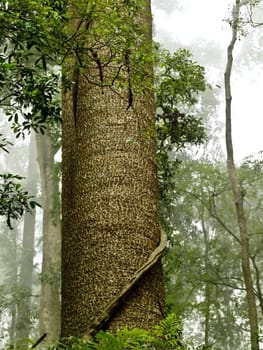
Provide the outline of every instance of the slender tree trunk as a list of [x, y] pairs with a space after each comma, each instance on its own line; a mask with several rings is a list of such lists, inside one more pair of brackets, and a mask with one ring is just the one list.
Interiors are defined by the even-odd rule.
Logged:
[[249, 247], [249, 237], [244, 209], [244, 202], [243, 204], [244, 197], [239, 183], [234, 160], [234, 155], [232, 141], [231, 109], [232, 96], [231, 95], [231, 81], [230, 83], [233, 59], [233, 52], [237, 37], [239, 21], [240, 7], [240, 1], [237, 0], [233, 9], [232, 22], [232, 38], [227, 51], [227, 62], [225, 74], [225, 91], [226, 109], [225, 113], [226, 117], [226, 132], [225, 136], [226, 140], [227, 158], [227, 165], [235, 202], [237, 219], [240, 233], [242, 258], [242, 267], [246, 291], [250, 329], [251, 350], [259, 350], [258, 331], [258, 326], [256, 302], [254, 291], [250, 264]]
[[[30, 326], [31, 303], [32, 285], [33, 269], [34, 247], [35, 225], [35, 221], [36, 211], [33, 209], [31, 213], [25, 213], [24, 220], [22, 251], [20, 274], [19, 281], [19, 288], [22, 294], [22, 297], [19, 301], [17, 309], [16, 338], [16, 345], [20, 348], [27, 348], [27, 343], [23, 345], [25, 339], [29, 338]], [[27, 188], [30, 194], [36, 197], [37, 191], [38, 176], [37, 167], [35, 137], [32, 133], [29, 148], [29, 158], [27, 180]]]
[[47, 132], [44, 136], [37, 133], [36, 137], [39, 167], [40, 169], [42, 196], [43, 220], [43, 247], [41, 283], [40, 310], [40, 323], [39, 327], [40, 335], [47, 332], [46, 342], [51, 343], [57, 341], [60, 333], [60, 277], [59, 273], [60, 269], [60, 235], [61, 227], [60, 223], [59, 188], [59, 183], [55, 173], [55, 163], [54, 158], [56, 151], [51, 138]]
[[[153, 92], [145, 89], [143, 85], [135, 87], [143, 91], [140, 96], [133, 95], [132, 106], [129, 106], [130, 89], [123, 87], [122, 92], [127, 98], [122, 98], [110, 88], [103, 88], [90, 84], [84, 76], [80, 74], [77, 81], [78, 91], [77, 100], [74, 91], [65, 91], [63, 98], [62, 214], [62, 336], [89, 336], [93, 330], [104, 328], [112, 330], [126, 326], [147, 328], [151, 327], [163, 318], [164, 300], [164, 292], [162, 271], [160, 259], [149, 269], [141, 276], [139, 269], [148, 261], [154, 261], [152, 252], [160, 253], [160, 229], [158, 221], [157, 202], [158, 194], [157, 190], [156, 147], [154, 132], [154, 105]], [[145, 70], [145, 80], [139, 84], [153, 83], [148, 66]], [[142, 10], [144, 18], [150, 18], [150, 2], [146, 1], [147, 5]], [[95, 57], [101, 57], [105, 62], [105, 48], [97, 50]], [[73, 77], [74, 68], [72, 63], [64, 68]], [[151, 22], [144, 23], [147, 37], [151, 27]], [[100, 75], [100, 67], [95, 68], [93, 63], [93, 71]], [[110, 69], [105, 68], [104, 75], [110, 74]], [[136, 280], [136, 284], [131, 283]]]
[[261, 312], [262, 316], [263, 314], [263, 297], [261, 285], [261, 276], [259, 268], [256, 261], [256, 256], [252, 256], [251, 259], [254, 269], [255, 273], [256, 285], [257, 293], [257, 297], [258, 299]]
[[[210, 324], [210, 317], [211, 297], [211, 286], [209, 281], [205, 281], [205, 329], [204, 342], [204, 346], [208, 348], [210, 346], [209, 342]], [[206, 228], [205, 225], [204, 217], [202, 215], [202, 230], [204, 235], [205, 251], [205, 269], [206, 273], [208, 273], [209, 265], [209, 236]]]
[[17, 310], [17, 305], [14, 303], [13, 303], [10, 308], [10, 318], [9, 335], [9, 348], [15, 348], [15, 332], [16, 328]]
[[10, 317], [9, 336], [9, 340], [10, 348], [14, 348], [15, 346], [15, 335], [17, 316], [17, 301], [16, 294], [18, 290], [18, 261], [17, 256], [18, 248], [17, 244], [18, 236], [17, 224], [16, 223], [13, 229], [10, 233], [12, 245], [12, 252], [10, 252], [13, 258], [11, 270], [10, 272], [11, 276], [10, 280], [12, 281], [11, 284], [11, 295], [13, 299], [13, 303], [10, 307]]

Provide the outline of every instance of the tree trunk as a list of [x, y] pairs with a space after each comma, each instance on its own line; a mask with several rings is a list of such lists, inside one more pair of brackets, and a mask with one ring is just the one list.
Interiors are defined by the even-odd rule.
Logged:
[[42, 197], [43, 219], [43, 228], [42, 226], [43, 235], [41, 287], [40, 306], [40, 323], [39, 327], [40, 335], [47, 333], [45, 340], [49, 343], [57, 341], [60, 333], [60, 278], [59, 274], [60, 268], [60, 232], [61, 228], [60, 221], [59, 198], [59, 182], [55, 172], [55, 163], [54, 158], [56, 151], [52, 139], [47, 132], [45, 136], [36, 133], [36, 139], [41, 181]]
[[[30, 213], [25, 213], [24, 217], [23, 240], [20, 275], [19, 280], [19, 287], [22, 297], [19, 301], [17, 308], [16, 338], [16, 346], [20, 348], [27, 348], [28, 344], [24, 344], [24, 340], [29, 338], [31, 305], [32, 283], [33, 269], [34, 247], [35, 221], [36, 211], [34, 210]], [[31, 136], [29, 150], [29, 158], [27, 180], [27, 190], [35, 197], [37, 193], [37, 185], [38, 181], [35, 137], [32, 133]]]
[[[156, 249], [160, 241], [160, 229], [158, 221], [157, 202], [158, 194], [157, 189], [156, 144], [154, 132], [154, 103], [153, 92], [144, 87], [143, 83], [152, 84], [152, 74], [149, 74], [149, 66], [145, 65], [145, 80], [135, 87], [144, 91], [139, 95], [134, 94], [131, 102], [130, 89], [123, 86], [121, 93], [127, 97], [122, 98], [110, 88], [103, 88], [89, 83], [84, 75], [80, 74], [77, 82], [78, 92], [77, 97], [73, 90], [64, 92], [63, 101], [62, 214], [62, 336], [89, 336], [93, 330], [104, 328], [112, 330], [125, 326], [147, 328], [151, 327], [164, 317], [164, 290], [161, 263], [160, 259], [144, 273], [140, 275], [139, 270], [155, 253], [151, 256], [152, 251], [161, 253], [161, 249]], [[151, 28], [151, 22], [144, 19], [150, 18], [150, 6], [147, 0], [147, 5], [142, 9], [144, 20], [146, 36]], [[64, 69], [73, 76], [74, 66], [72, 62]], [[96, 52], [97, 57], [104, 58], [106, 47]], [[109, 74], [112, 68], [106, 67], [103, 75]], [[99, 64], [96, 73], [101, 74]], [[136, 279], [136, 284], [130, 283]]]
[[227, 158], [227, 165], [235, 202], [237, 219], [240, 233], [242, 260], [242, 267], [246, 291], [250, 329], [251, 350], [259, 350], [258, 331], [258, 326], [256, 302], [254, 291], [250, 264], [249, 247], [249, 237], [243, 203], [244, 197], [238, 179], [235, 166], [232, 139], [231, 110], [231, 104], [232, 100], [231, 91], [231, 81], [230, 83], [233, 59], [233, 51], [237, 38], [240, 10], [240, 1], [237, 0], [233, 9], [232, 22], [232, 38], [227, 51], [227, 63], [224, 77], [225, 79], [225, 91], [226, 109], [225, 113], [226, 117], [226, 132], [225, 136], [226, 140]]
[[256, 256], [251, 256], [250, 259], [251, 257], [252, 264], [254, 268], [255, 277], [256, 283], [256, 287], [257, 293], [256, 295], [258, 299], [259, 305], [261, 312], [262, 316], [263, 314], [263, 296], [262, 292], [261, 281], [262, 281], [260, 272], [259, 267], [256, 261]]
[[[209, 280], [208, 280], [206, 281], [205, 282], [205, 311], [204, 309], [205, 317], [205, 323], [204, 346], [208, 348], [210, 347], [209, 341], [210, 327], [210, 317], [211, 297], [211, 285]], [[201, 221], [202, 227], [202, 231], [204, 235], [205, 253], [205, 272], [208, 276], [209, 274], [209, 235], [207, 230], [205, 226], [204, 213], [202, 215]]]
[[17, 222], [14, 227], [10, 232], [10, 236], [11, 248], [10, 254], [13, 258], [12, 265], [10, 269], [10, 285], [11, 283], [10, 290], [11, 298], [13, 299], [13, 303], [10, 306], [10, 316], [9, 337], [9, 347], [14, 349], [15, 345], [15, 334], [17, 318], [17, 298], [16, 294], [18, 290], [18, 243], [17, 245], [18, 239], [18, 233]]
[[17, 308], [15, 303], [13, 303], [10, 307], [10, 318], [9, 335], [9, 347], [10, 349], [14, 349], [15, 347], [15, 334], [16, 326], [17, 312]]

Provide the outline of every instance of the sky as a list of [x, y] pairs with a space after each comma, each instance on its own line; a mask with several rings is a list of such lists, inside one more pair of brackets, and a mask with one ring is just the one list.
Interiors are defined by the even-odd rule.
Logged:
[[181, 41], [188, 45], [197, 36], [208, 39], [212, 39], [217, 38], [217, 40], [221, 40], [225, 33], [221, 29], [227, 26], [221, 21], [227, 14], [229, 0], [184, 0], [184, 4], [182, 6], [182, 10], [175, 8], [171, 11], [165, 11], [156, 7], [158, 6], [153, 6], [155, 26], [157, 32], [164, 32], [168, 33], [176, 40], [179, 35]]
[[[220, 49], [223, 56], [223, 64], [219, 68], [219, 64], [216, 60], [213, 67], [212, 57], [211, 59], [211, 67], [207, 69], [210, 74], [217, 71], [214, 75], [218, 81], [212, 79], [214, 84], [218, 83], [222, 88], [219, 111], [217, 118], [224, 123], [224, 91], [222, 82], [225, 66], [226, 50], [231, 36], [231, 32], [228, 25], [224, 20], [228, 16], [230, 7], [233, 1], [225, 0], [189, 0], [179, 1], [180, 5], [176, 4], [178, 1], [174, 1], [174, 8], [166, 10], [164, 5], [160, 10], [157, 0], [153, 2], [154, 27], [156, 40], [160, 42], [163, 46], [168, 48], [182, 46], [195, 50], [195, 46], [197, 41], [207, 42], [213, 45], [216, 49]], [[242, 64], [242, 69], [233, 70], [232, 81], [232, 105], [233, 138], [235, 157], [237, 161], [251, 154], [263, 150], [263, 115], [261, 103], [263, 88], [263, 50], [258, 56], [256, 61], [250, 57], [248, 53], [252, 50], [253, 44], [253, 36], [250, 34], [238, 41], [234, 52], [237, 58], [238, 64]], [[244, 45], [246, 48], [246, 57], [242, 61], [238, 54], [244, 52]], [[222, 145], [223, 151], [225, 150], [224, 141], [224, 130], [222, 130]], [[263, 26], [262, 29], [257, 29], [258, 33], [263, 32]], [[234, 68], [237, 63], [234, 59]]]

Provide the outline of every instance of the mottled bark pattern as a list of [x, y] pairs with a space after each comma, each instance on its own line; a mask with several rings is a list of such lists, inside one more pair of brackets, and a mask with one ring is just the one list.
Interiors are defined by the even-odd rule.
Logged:
[[[80, 75], [79, 79], [76, 121], [73, 117], [72, 91], [65, 92], [63, 99], [63, 177], [62, 204], [63, 219], [62, 236], [62, 336], [84, 336], [90, 325], [94, 321], [121, 290], [139, 267], [143, 265], [159, 243], [160, 237], [157, 208], [156, 144], [153, 136], [154, 120], [153, 93], [149, 92], [134, 98], [133, 108], [127, 109], [129, 97], [122, 99], [109, 89], [103, 89], [88, 84], [84, 77]], [[164, 293], [161, 263], [160, 260], [138, 284], [107, 324], [108, 329], [116, 329], [124, 326], [149, 328], [162, 319], [164, 306]]]

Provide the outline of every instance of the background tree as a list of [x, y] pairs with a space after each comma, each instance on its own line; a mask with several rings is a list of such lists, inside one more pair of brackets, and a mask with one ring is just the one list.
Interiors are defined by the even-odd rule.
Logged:
[[248, 313], [250, 326], [251, 348], [253, 350], [259, 350], [259, 342], [258, 338], [259, 332], [257, 311], [256, 302], [254, 291], [253, 280], [250, 263], [249, 232], [248, 233], [247, 221], [244, 209], [244, 195], [238, 179], [234, 159], [234, 154], [232, 140], [231, 113], [231, 104], [232, 100], [231, 89], [231, 75], [233, 60], [233, 52], [240, 27], [240, 14], [242, 5], [240, 1], [236, 0], [234, 7], [233, 5], [232, 19], [231, 17], [232, 37], [227, 50], [227, 63], [224, 77], [225, 79], [225, 93], [226, 109], [225, 113], [226, 119], [226, 133], [227, 165], [236, 207], [236, 214], [240, 233], [242, 260], [242, 267], [246, 289], [248, 308]]
[[55, 156], [60, 146], [59, 128], [54, 127], [51, 133], [48, 127], [45, 135], [37, 134], [36, 137], [38, 160], [41, 178], [42, 206], [43, 210], [42, 233], [42, 260], [41, 283], [40, 306], [40, 315], [39, 331], [41, 335], [47, 333], [46, 341], [53, 343], [59, 339], [60, 331], [60, 274], [61, 240], [60, 196], [59, 193], [59, 184], [60, 176], [59, 165], [55, 161]]
[[[17, 305], [17, 316], [15, 338], [16, 336], [16, 346], [23, 348], [26, 348], [25, 339], [28, 339], [30, 334], [31, 320], [31, 309], [32, 305], [31, 301], [33, 289], [33, 272], [34, 266], [35, 244], [35, 234], [36, 208], [30, 213], [26, 213], [24, 217], [23, 236], [19, 280], [18, 282], [21, 295]], [[27, 178], [27, 188], [35, 198], [37, 194], [38, 177], [37, 166], [36, 151], [34, 139], [34, 134], [32, 134], [30, 139]]]
[[[1, 260], [2, 264], [0, 273], [1, 285], [3, 289], [3, 307], [1, 314], [3, 334], [2, 341], [6, 341], [13, 346], [18, 345], [17, 338], [20, 338], [20, 344], [24, 341], [24, 337], [30, 331], [33, 324], [35, 309], [32, 302], [30, 309], [28, 309], [34, 293], [31, 289], [32, 274], [29, 270], [33, 268], [34, 245], [33, 247], [34, 237], [34, 228], [28, 223], [35, 219], [32, 211], [25, 220], [25, 226], [21, 220], [12, 222], [13, 230], [7, 227], [5, 229], [6, 224], [2, 221], [1, 238]], [[31, 146], [30, 152], [27, 143], [21, 141], [20, 145], [14, 146], [11, 153], [6, 155], [5, 159], [1, 158], [1, 163], [2, 169], [5, 169], [7, 173], [16, 173], [18, 170], [22, 177], [28, 173], [28, 155], [31, 154], [30, 171], [32, 178], [28, 177], [28, 181], [21, 182], [28, 192], [32, 185], [32, 195], [34, 192], [34, 187], [38, 182], [38, 176], [34, 169], [36, 162]], [[8, 324], [11, 331], [8, 338], [8, 336], [5, 330]], [[7, 136], [14, 142], [14, 136], [11, 134]], [[9, 130], [5, 123], [5, 131]], [[36, 279], [36, 274], [34, 271], [34, 282]], [[12, 319], [8, 317], [12, 314]], [[8, 279], [11, 278], [12, 282]], [[16, 274], [14, 272], [15, 268]]]

